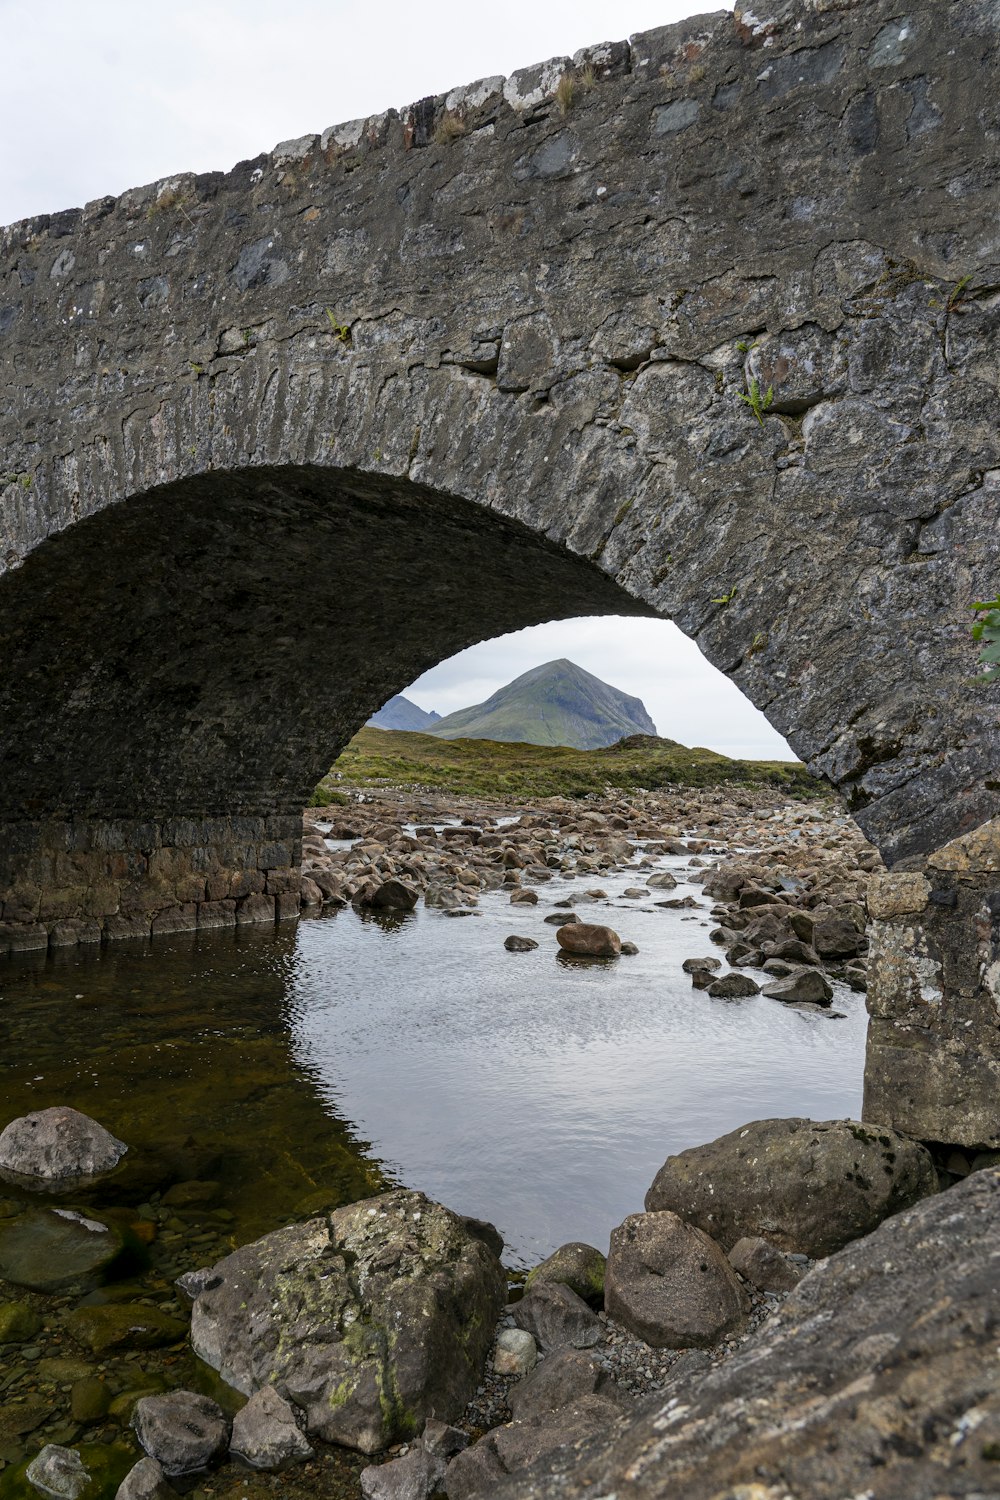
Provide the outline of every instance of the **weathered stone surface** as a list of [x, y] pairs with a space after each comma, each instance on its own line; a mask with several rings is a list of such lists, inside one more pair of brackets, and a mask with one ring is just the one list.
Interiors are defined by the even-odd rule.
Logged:
[[557, 1408], [492, 1430], [453, 1461], [445, 1475], [445, 1489], [449, 1500], [489, 1500], [500, 1491], [505, 1476], [518, 1473], [539, 1461], [555, 1455], [561, 1469], [568, 1464], [575, 1449], [620, 1423], [621, 1408], [617, 1402], [598, 1394], [584, 1394]]
[[747, 1237], [738, 1240], [729, 1252], [729, 1260], [733, 1268], [759, 1289], [766, 1291], [788, 1291], [799, 1283], [804, 1269], [790, 1260], [766, 1240], [758, 1237]]
[[1000, 1434], [1000, 1369], [993, 1355], [1000, 1300], [994, 1257], [1000, 1229], [1000, 1172], [985, 1171], [885, 1222], [880, 1228], [813, 1269], [758, 1335], [728, 1360], [685, 1384], [682, 1401], [652, 1398], [619, 1436], [543, 1462], [531, 1474], [495, 1481], [490, 1500], [592, 1500], [615, 1493], [622, 1500], [785, 1500], [837, 1500], [864, 1495], [879, 1500], [939, 1500], [942, 1496], [991, 1497], [996, 1493], [996, 1455]]
[[0, 1171], [22, 1178], [37, 1179], [42, 1182], [61, 1182], [68, 1179], [97, 1177], [112, 1170], [129, 1148], [96, 1121], [68, 1106], [55, 1106], [12, 1120], [0, 1134]]
[[294, 1408], [272, 1386], [263, 1386], [254, 1393], [233, 1419], [230, 1451], [256, 1469], [275, 1470], [310, 1457], [313, 1451], [297, 1422]]
[[142, 1398], [136, 1405], [132, 1421], [139, 1443], [149, 1456], [158, 1461], [167, 1476], [180, 1476], [204, 1469], [224, 1456], [229, 1444], [230, 1425], [220, 1407], [208, 1397], [181, 1390]]
[[648, 1211], [670, 1211], [703, 1230], [727, 1250], [743, 1237], [765, 1237], [780, 1249], [821, 1258], [871, 1230], [883, 1219], [936, 1190], [938, 1182], [930, 1156], [922, 1146], [883, 1127], [850, 1121], [820, 1122], [793, 1118], [756, 1121], [708, 1143], [666, 1159], [644, 1200]]
[[363, 1500], [428, 1500], [431, 1495], [438, 1493], [446, 1468], [444, 1459], [425, 1450], [422, 1445], [416, 1445], [409, 1453], [380, 1465], [371, 1465], [361, 1471], [360, 1481]]
[[33, 1338], [42, 1326], [42, 1320], [35, 1310], [26, 1302], [0, 1302], [0, 1345], [8, 1343], [21, 1343]]
[[524, 1377], [534, 1366], [537, 1359], [537, 1346], [531, 1333], [519, 1328], [504, 1328], [498, 1336], [494, 1358], [494, 1373], [498, 1375]]
[[147, 1456], [140, 1460], [128, 1473], [116, 1492], [115, 1500], [172, 1500], [176, 1493], [166, 1480], [162, 1466], [154, 1459]]
[[80, 1455], [76, 1450], [53, 1444], [46, 1444], [28, 1466], [24, 1476], [33, 1489], [52, 1500], [78, 1500], [90, 1482], [91, 1476]]
[[744, 1328], [750, 1306], [733, 1270], [719, 1246], [704, 1233], [669, 1211], [631, 1215], [612, 1232], [605, 1287], [605, 1303], [608, 1314], [655, 1348], [709, 1347]]
[[[760, 992], [760, 987], [748, 974], [730, 973], [710, 981], [705, 987], [709, 995], [715, 998], [724, 998], [731, 999], [752, 997]], [[697, 980], [705, 971], [697, 970], [692, 977]]]
[[542, 1282], [535, 1285], [510, 1309], [515, 1323], [533, 1336], [544, 1352], [571, 1346], [577, 1348], [590, 1347], [597, 1343], [601, 1332], [599, 1320], [583, 1300], [568, 1286], [560, 1282]]
[[918, 914], [926, 908], [932, 886], [922, 872], [902, 872], [874, 874], [870, 879], [867, 899], [869, 915], [874, 918], [883, 920], [900, 916]]
[[528, 1274], [525, 1285], [527, 1289], [546, 1282], [560, 1282], [570, 1287], [579, 1297], [592, 1306], [603, 1306], [604, 1282], [606, 1258], [599, 1250], [581, 1242], [571, 1242], [559, 1247]]
[[268, 1383], [305, 1412], [309, 1433], [371, 1453], [416, 1433], [430, 1413], [447, 1420], [460, 1414], [478, 1384], [507, 1286], [495, 1254], [454, 1215], [420, 1194], [401, 1190], [335, 1210], [331, 1215], [273, 1233], [221, 1260], [193, 1306], [191, 1336], [194, 1349], [233, 1386], [247, 1394]]
[[573, 955], [596, 958], [613, 958], [621, 955], [621, 939], [611, 928], [600, 924], [570, 923], [557, 929], [556, 935], [560, 948]]
[[586, 1350], [564, 1348], [550, 1354], [510, 1390], [508, 1400], [514, 1419], [522, 1420], [543, 1416], [571, 1404], [584, 1395], [600, 1394], [614, 1400], [615, 1382], [595, 1354]]
[[764, 987], [763, 995], [790, 1004], [807, 1004], [830, 1005], [833, 995], [833, 988], [825, 976], [815, 969], [802, 969], [775, 983]]

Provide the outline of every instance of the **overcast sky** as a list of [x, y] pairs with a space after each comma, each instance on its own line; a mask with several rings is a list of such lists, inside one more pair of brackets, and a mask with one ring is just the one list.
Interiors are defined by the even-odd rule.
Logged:
[[[70, 207], [181, 171], [222, 170], [288, 139], [548, 58], [659, 26], [703, 10], [732, 9], [732, 5], [669, 0], [511, 0], [490, 7], [463, 0], [368, 4], [338, 0], [169, 0], [156, 6], [125, 0], [0, 0], [3, 78], [0, 94], [0, 223]], [[477, 702], [528, 667], [562, 655], [643, 700], [663, 735], [730, 753], [767, 758], [791, 754], [760, 714], [669, 623], [604, 619], [544, 626], [471, 649], [422, 678], [410, 696], [442, 713]]]

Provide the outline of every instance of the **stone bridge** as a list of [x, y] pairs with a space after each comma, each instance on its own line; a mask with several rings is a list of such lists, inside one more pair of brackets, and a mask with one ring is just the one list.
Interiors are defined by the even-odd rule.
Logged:
[[872, 1096], [919, 1133], [959, 1140], [962, 1110], [907, 1116], [898, 1078], [933, 1078], [938, 1104], [963, 1081], [992, 1110], [975, 1139], [996, 1137], [999, 749], [997, 685], [978, 683], [969, 607], [1000, 584], [1000, 74], [997, 0], [776, 0], [767, 8], [706, 15], [286, 143], [226, 174], [184, 175], [0, 230], [0, 882], [4, 944], [15, 948], [222, 924], [295, 908], [300, 811], [311, 789], [367, 714], [433, 663], [481, 638], [555, 617], [611, 612], [670, 616], [759, 707], [813, 770], [830, 778], [896, 874], [884, 893], [883, 978], [874, 985]]

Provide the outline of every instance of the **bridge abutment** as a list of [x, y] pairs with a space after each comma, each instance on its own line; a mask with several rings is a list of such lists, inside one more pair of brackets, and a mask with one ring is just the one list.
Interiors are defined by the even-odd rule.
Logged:
[[873, 878], [870, 889], [869, 1031], [865, 1075], [864, 1116], [925, 1140], [972, 1147], [1000, 1147], [1000, 820], [993, 820], [932, 854], [922, 871], [896, 872]]
[[127, 938], [144, 938], [200, 928], [216, 928], [296, 917], [299, 910], [302, 817], [239, 815], [223, 817], [58, 821], [14, 824], [0, 830], [0, 954]]

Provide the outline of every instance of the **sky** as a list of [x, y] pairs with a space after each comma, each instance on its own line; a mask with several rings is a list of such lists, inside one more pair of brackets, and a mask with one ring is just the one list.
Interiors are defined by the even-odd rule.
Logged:
[[[156, 6], [121, 0], [0, 0], [0, 29], [4, 66], [0, 109], [0, 224], [69, 207], [182, 171], [224, 170], [283, 141], [374, 113], [603, 41], [615, 40], [707, 10], [732, 9], [732, 0], [505, 0], [504, 5], [484, 6], [458, 0], [361, 5], [353, 0], [203, 0], [175, 0]], [[663, 735], [749, 758], [791, 757], [787, 746], [756, 710], [668, 622], [616, 619], [546, 625], [473, 648], [424, 676], [409, 696], [443, 713], [478, 701], [529, 667], [563, 655], [644, 701]]]

